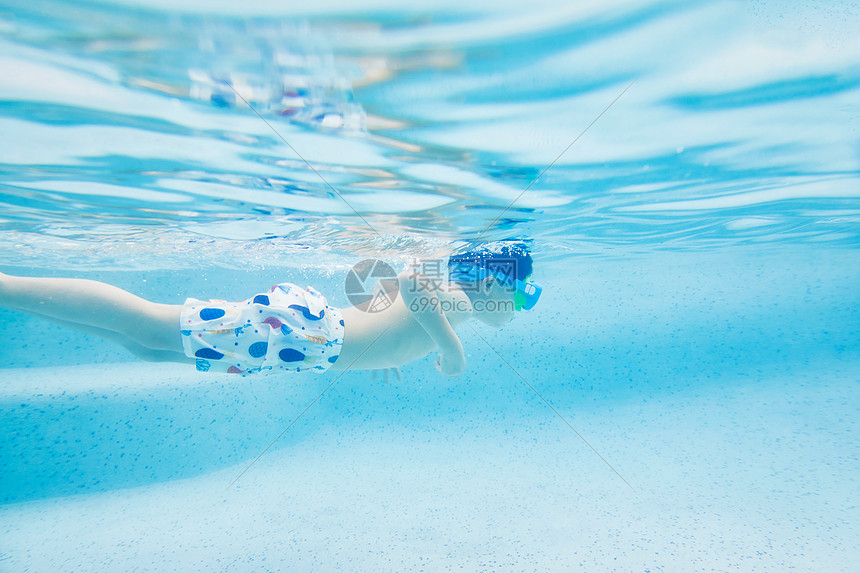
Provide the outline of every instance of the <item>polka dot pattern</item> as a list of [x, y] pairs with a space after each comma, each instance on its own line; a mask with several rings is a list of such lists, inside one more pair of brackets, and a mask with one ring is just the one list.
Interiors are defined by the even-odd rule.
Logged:
[[215, 360], [220, 360], [225, 355], [213, 349], [207, 348], [201, 348], [195, 352], [194, 357]]
[[265, 356], [268, 348], [268, 342], [255, 342], [248, 347], [248, 352], [252, 357], [257, 358]]
[[223, 317], [226, 313], [225, 309], [217, 308], [207, 308], [200, 309], [199, 315], [201, 320], [206, 321], [215, 320]]
[[258, 294], [249, 299], [239, 302], [188, 299], [182, 309], [180, 330], [186, 355], [196, 358], [197, 370], [243, 374], [277, 371], [324, 371], [337, 361], [343, 341], [344, 323], [339, 310], [328, 306], [323, 296], [312, 288], [303, 289], [288, 283], [273, 286], [267, 294]]
[[314, 320], [312, 321], [321, 320], [325, 315], [325, 311], [323, 310], [320, 311], [319, 316], [315, 315], [307, 306], [297, 305], [290, 305], [288, 308], [295, 310], [302, 313], [303, 317], [308, 320]]
[[286, 348], [281, 350], [280, 350], [278, 354], [280, 359], [285, 362], [292, 362], [303, 361], [307, 355], [295, 349], [291, 348]]

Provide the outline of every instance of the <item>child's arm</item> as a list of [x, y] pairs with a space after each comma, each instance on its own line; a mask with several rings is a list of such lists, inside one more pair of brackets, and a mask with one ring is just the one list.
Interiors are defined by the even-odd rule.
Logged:
[[399, 291], [407, 308], [416, 320], [438, 346], [440, 350], [440, 355], [435, 364], [437, 370], [447, 376], [458, 376], [465, 367], [465, 359], [462, 344], [447, 318], [439, 298], [436, 284], [433, 280], [419, 272], [413, 267], [398, 275]]

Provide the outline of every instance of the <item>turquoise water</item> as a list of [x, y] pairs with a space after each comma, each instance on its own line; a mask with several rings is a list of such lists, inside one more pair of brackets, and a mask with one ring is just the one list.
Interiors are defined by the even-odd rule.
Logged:
[[306, 5], [123, 1], [117, 2], [3, 2], [0, 9], [0, 270], [7, 273], [98, 278], [159, 302], [181, 303], [185, 297], [242, 299], [282, 280], [315, 286], [339, 306], [348, 304], [342, 283], [350, 266], [372, 255], [396, 266], [471, 241], [530, 237], [544, 294], [537, 307], [498, 330], [463, 328], [468, 371], [457, 379], [441, 378], [427, 359], [405, 366], [400, 380], [360, 372], [334, 376], [235, 378], [201, 374], [181, 365], [143, 364], [107, 342], [0, 309], [6, 343], [1, 349], [0, 571], [448, 571], [850, 571], [859, 561], [857, 410], [860, 405], [860, 102], [860, 13], [848, 2], [533, 2], [323, 2]]

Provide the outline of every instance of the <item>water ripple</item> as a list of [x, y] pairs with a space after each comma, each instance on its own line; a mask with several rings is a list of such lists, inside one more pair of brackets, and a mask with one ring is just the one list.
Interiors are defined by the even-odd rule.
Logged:
[[[697, 250], [740, 244], [830, 243], [855, 247], [860, 237], [860, 46], [848, 27], [810, 25], [828, 17], [810, 7], [797, 20], [730, 2], [542, 2], [525, 12], [517, 5], [477, 2], [467, 10], [455, 2], [420, 19], [421, 3], [405, 8], [380, 7], [372, 13], [307, 6], [301, 16], [262, 3], [247, 17], [218, 4], [207, 9], [184, 2], [151, 8], [45, 2], [11, 3], [0, 15], [0, 225], [0, 264], [182, 268], [192, 258], [201, 265], [341, 264], [361, 253], [432, 252], [453, 241], [530, 236], [541, 257], [654, 249]], [[632, 80], [633, 86], [588, 132], [582, 132]], [[581, 140], [558, 156], [581, 133]]]

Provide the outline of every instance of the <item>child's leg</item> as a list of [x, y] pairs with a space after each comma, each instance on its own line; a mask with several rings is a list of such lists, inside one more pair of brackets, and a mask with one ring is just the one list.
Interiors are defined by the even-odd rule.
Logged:
[[126, 336], [119, 333], [99, 328], [78, 323], [72, 323], [43, 315], [32, 313], [28, 313], [34, 316], [50, 321], [55, 324], [97, 336], [106, 340], [118, 343], [139, 358], [147, 361], [160, 362], [169, 362], [195, 363], [194, 358], [189, 358], [183, 353], [167, 350], [154, 350], [150, 348], [142, 346]]
[[111, 285], [84, 279], [14, 277], [0, 273], [0, 306], [33, 314], [84, 330], [88, 327], [109, 331], [123, 337], [132, 343], [151, 350], [184, 353], [179, 330], [179, 315], [182, 305], [169, 305], [150, 302]]

